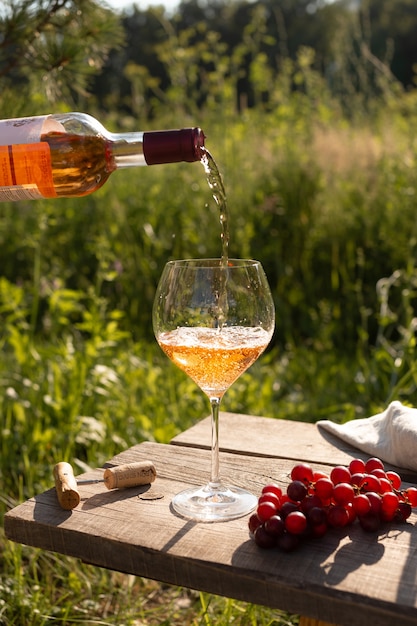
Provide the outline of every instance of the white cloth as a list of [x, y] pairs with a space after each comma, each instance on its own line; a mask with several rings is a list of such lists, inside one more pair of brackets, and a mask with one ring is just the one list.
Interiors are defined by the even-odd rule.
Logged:
[[353, 420], [341, 425], [327, 420], [318, 420], [317, 425], [355, 447], [392, 465], [417, 471], [417, 409], [404, 406], [400, 401], [393, 401], [382, 413], [366, 418]]

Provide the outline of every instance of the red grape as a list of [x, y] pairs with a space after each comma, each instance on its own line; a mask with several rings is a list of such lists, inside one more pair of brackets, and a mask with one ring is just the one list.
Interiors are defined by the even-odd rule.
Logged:
[[295, 535], [299, 535], [303, 534], [306, 529], [307, 525], [307, 520], [305, 515], [300, 511], [295, 511], [288, 514], [285, 519], [285, 527], [288, 532]]
[[343, 528], [357, 519], [360, 526], [367, 532], [374, 532], [378, 530], [382, 522], [404, 523], [412, 513], [412, 507], [417, 507], [417, 486], [405, 488], [401, 491], [401, 477], [397, 472], [384, 470], [383, 461], [373, 456], [365, 462], [357, 458], [352, 460], [348, 466], [340, 465], [333, 467], [329, 475], [322, 471], [314, 471], [308, 463], [297, 463], [291, 471], [291, 480], [283, 494], [282, 488], [272, 482], [265, 485], [259, 498], [256, 512], [250, 516], [248, 522], [249, 534], [259, 547], [267, 549], [277, 547], [287, 552], [295, 549], [300, 543], [308, 538], [319, 538], [326, 534], [329, 528]]
[[405, 502], [399, 502], [399, 503], [394, 519], [399, 522], [405, 522], [411, 514], [412, 510], [410, 504]]
[[293, 467], [291, 473], [291, 477], [293, 481], [299, 481], [303, 482], [307, 486], [312, 482], [313, 478], [313, 471], [310, 465], [306, 463], [299, 463]]
[[257, 514], [261, 521], [263, 522], [271, 517], [276, 514], [277, 510], [275, 506], [270, 502], [263, 502], [257, 506]]
[[262, 522], [259, 518], [256, 513], [255, 513], [250, 516], [248, 523], [250, 534], [253, 535], [258, 527], [262, 524]]
[[332, 497], [334, 485], [332, 481], [328, 478], [321, 478], [316, 481], [314, 488], [317, 495], [322, 501], [327, 501]]
[[285, 529], [285, 525], [283, 520], [279, 515], [275, 515], [270, 518], [264, 522], [264, 528], [267, 533], [277, 537], [283, 533]]
[[351, 476], [350, 483], [354, 486], [355, 486], [359, 488], [362, 481], [365, 475], [364, 473], [356, 473]]
[[318, 471], [314, 471], [313, 474], [313, 481], [314, 483], [318, 481], [319, 479], [324, 478], [328, 478], [328, 474], [327, 474], [324, 472]]
[[359, 494], [354, 497], [353, 502], [353, 506], [358, 516], [363, 516], [370, 512], [371, 508], [371, 504], [369, 498], [364, 494]]
[[367, 492], [366, 495], [368, 498], [370, 502], [371, 506], [371, 511], [372, 513], [379, 514], [382, 504], [382, 500], [381, 496], [377, 493], [373, 492]]
[[293, 502], [288, 501], [283, 504], [280, 509], [280, 515], [284, 520], [286, 516], [292, 512], [298, 511], [299, 510], [297, 505]]
[[374, 532], [379, 529], [380, 523], [379, 516], [376, 514], [371, 512], [359, 518], [359, 522], [364, 531], [370, 532]]
[[277, 542], [277, 538], [273, 535], [266, 532], [264, 525], [260, 525], [255, 531], [254, 536], [255, 543], [260, 547], [265, 549], [269, 549], [275, 546]]
[[327, 520], [330, 525], [336, 528], [342, 528], [348, 524], [349, 520], [349, 515], [345, 507], [340, 505], [336, 505], [329, 508], [327, 515]]
[[387, 471], [386, 474], [388, 479], [391, 483], [394, 489], [399, 490], [401, 486], [401, 478], [397, 472], [391, 471]]
[[345, 507], [348, 514], [349, 519], [348, 520], [348, 524], [352, 524], [355, 520], [357, 516], [357, 515], [352, 503], [348, 503]]
[[308, 514], [309, 510], [315, 507], [319, 507], [320, 509], [323, 505], [322, 501], [318, 496], [314, 494], [315, 495], [310, 495], [308, 496], [300, 503], [300, 507], [302, 511], [306, 514]]
[[396, 513], [399, 503], [399, 498], [395, 493], [391, 491], [383, 494], [381, 498], [381, 504], [380, 515], [383, 521], [392, 521]]
[[349, 465], [349, 469], [352, 475], [353, 474], [360, 473], [364, 473], [365, 471], [365, 463], [362, 459], [356, 458], [351, 461]]
[[386, 480], [387, 479], [386, 472], [383, 470], [379, 468], [374, 469], [368, 473], [375, 476], [380, 480], [382, 479]]
[[386, 478], [380, 478], [380, 493], [383, 493], [392, 492], [392, 485], [390, 481]]
[[412, 507], [417, 507], [417, 488], [415, 487], [411, 487], [407, 489], [406, 489], [404, 493], [408, 501]]
[[275, 493], [269, 492], [264, 492], [260, 497], [258, 501], [258, 505], [263, 503], [264, 502], [268, 502], [272, 503], [275, 507], [277, 509], [279, 508], [281, 504], [281, 500], [280, 499]]
[[371, 473], [371, 471], [376, 469], [380, 469], [384, 470], [384, 464], [379, 458], [373, 457], [369, 459], [368, 459], [365, 464], [365, 470], [367, 473]]
[[262, 490], [262, 494], [265, 493], [273, 493], [280, 498], [281, 498], [282, 494], [282, 490], [278, 485], [274, 483], [270, 483], [270, 484], [265, 485]]
[[379, 479], [377, 477], [370, 474], [365, 474], [359, 486], [362, 492], [374, 492], [378, 493], [381, 487]]
[[334, 488], [333, 493], [333, 498], [338, 504], [345, 505], [352, 502], [354, 498], [355, 494], [353, 487], [350, 484], [342, 482], [337, 484]]
[[304, 482], [298, 480], [294, 480], [288, 485], [287, 490], [287, 494], [292, 501], [297, 502], [303, 500], [307, 495], [308, 491], [306, 486]]
[[327, 517], [326, 512], [323, 508], [319, 507], [312, 507], [307, 513], [307, 518], [309, 523], [313, 526], [317, 526], [326, 523]]
[[332, 469], [330, 474], [330, 478], [335, 485], [344, 482], [349, 483], [351, 478], [351, 474], [348, 468], [344, 466], [337, 466]]

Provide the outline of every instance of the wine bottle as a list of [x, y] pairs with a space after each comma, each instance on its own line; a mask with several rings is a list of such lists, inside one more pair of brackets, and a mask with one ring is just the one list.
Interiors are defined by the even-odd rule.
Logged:
[[0, 201], [13, 201], [28, 199], [83, 196], [94, 192], [105, 183], [113, 171], [120, 168], [187, 161], [191, 162], [201, 160], [204, 149], [204, 132], [199, 128], [114, 134], [107, 131], [99, 121], [87, 114], [71, 112], [26, 118], [9, 119], [0, 121]]

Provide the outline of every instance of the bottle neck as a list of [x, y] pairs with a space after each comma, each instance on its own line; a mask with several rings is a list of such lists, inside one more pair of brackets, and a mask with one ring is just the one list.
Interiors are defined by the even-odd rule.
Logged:
[[110, 161], [115, 169], [130, 167], [147, 165], [143, 149], [143, 132], [137, 132], [135, 133], [131, 133], [111, 134], [108, 148], [110, 155]]
[[187, 162], [200, 161], [204, 153], [204, 132], [198, 128], [186, 128], [178, 130], [154, 131], [132, 133], [112, 134], [110, 138], [109, 149], [111, 155], [110, 159], [115, 168], [132, 167], [137, 166], [181, 162]]

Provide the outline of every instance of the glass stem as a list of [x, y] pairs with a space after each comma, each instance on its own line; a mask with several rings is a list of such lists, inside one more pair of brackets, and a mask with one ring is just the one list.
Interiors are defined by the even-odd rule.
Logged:
[[210, 488], [216, 488], [220, 487], [219, 464], [219, 411], [221, 398], [215, 397], [211, 397], [210, 399], [212, 422], [212, 431], [211, 462], [211, 471]]

